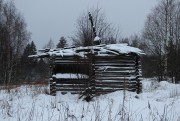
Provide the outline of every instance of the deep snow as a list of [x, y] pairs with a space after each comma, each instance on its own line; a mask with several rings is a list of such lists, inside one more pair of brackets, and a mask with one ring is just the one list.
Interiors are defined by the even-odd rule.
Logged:
[[67, 94], [63, 95], [59, 92], [56, 97], [46, 94], [48, 87], [40, 85], [23, 85], [10, 90], [11, 91], [0, 89], [0, 121], [66, 121], [103, 121], [128, 121], [126, 120], [135, 121], [180, 121], [180, 84], [173, 84], [166, 81], [158, 82], [151, 79], [145, 79], [142, 81], [143, 87], [143, 93], [138, 95], [133, 92], [124, 91], [119, 91], [105, 95], [102, 95], [95, 98], [89, 103], [80, 99], [78, 95]]

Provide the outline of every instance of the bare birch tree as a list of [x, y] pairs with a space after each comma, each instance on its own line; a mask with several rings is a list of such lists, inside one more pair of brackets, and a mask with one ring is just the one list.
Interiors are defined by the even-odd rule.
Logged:
[[25, 21], [22, 16], [17, 10], [13, 2], [4, 2], [4, 0], [0, 0], [0, 43], [0, 68], [0, 81], [5, 83], [7, 84], [11, 82], [16, 80], [16, 75], [18, 62], [24, 48], [24, 44], [25, 46], [28, 40], [29, 40], [30, 36], [29, 32], [26, 29], [26, 25]]
[[76, 29], [77, 27], [77, 29], [74, 36], [72, 38], [73, 41], [73, 45], [78, 46], [88, 46], [93, 44], [92, 42], [94, 38], [93, 36], [93, 32], [91, 24], [89, 20], [88, 12], [90, 12], [92, 16], [95, 28], [96, 28], [97, 35], [102, 39], [102, 43], [106, 43], [104, 44], [111, 43], [116, 43], [116, 40], [118, 36], [118, 30], [113, 27], [112, 26], [111, 24], [107, 22], [105, 14], [101, 11], [103, 10], [101, 9], [97, 7], [97, 8], [89, 10], [81, 15], [77, 20]]
[[172, 42], [174, 44], [178, 42], [179, 42], [179, 35], [177, 34], [179, 30], [179, 18], [178, 18], [180, 14], [178, 6], [179, 2], [178, 2], [175, 0], [162, 0], [152, 11], [147, 18], [143, 34], [144, 38], [148, 44], [149, 46], [150, 53], [158, 57], [157, 64], [157, 72], [159, 76], [159, 80], [163, 80], [164, 77], [168, 76], [168, 53], [167, 48], [171, 45], [168, 43]]

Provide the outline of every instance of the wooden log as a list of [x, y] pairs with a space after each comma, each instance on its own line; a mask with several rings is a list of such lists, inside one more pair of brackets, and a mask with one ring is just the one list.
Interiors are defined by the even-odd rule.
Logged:
[[85, 84], [90, 80], [88, 79], [57, 79], [56, 82], [57, 84], [61, 83], [62, 85], [62, 83], [69, 84]]
[[56, 91], [57, 89], [57, 91], [61, 91], [74, 92], [80, 91], [80, 92], [84, 91], [84, 89], [76, 88], [78, 89], [69, 88], [65, 88], [57, 87]]
[[[118, 73], [108, 72], [98, 72], [94, 75], [97, 77], [136, 77], [135, 73], [120, 73], [116, 72]], [[140, 77], [140, 75], [137, 76]]]
[[134, 60], [134, 56], [130, 55], [121, 55], [117, 56], [118, 55], [114, 56], [95, 56], [94, 59], [97, 60], [116, 60], [116, 59], [120, 60], [124, 59], [129, 60], [127, 59], [132, 60]]
[[[124, 72], [123, 71], [127, 72], [131, 70], [128, 70], [128, 68], [124, 69], [124, 67], [122, 71], [122, 68], [123, 67], [110, 66], [100, 66], [102, 67], [96, 66], [95, 69], [95, 71], [102, 71], [106, 70], [109, 71], [120, 71]], [[131, 71], [137, 71], [135, 69], [135, 68]]]
[[112, 66], [117, 67], [128, 67], [126, 68], [130, 67], [134, 67], [132, 68], [136, 67], [132, 64], [131, 64], [127, 65], [129, 64], [125, 65], [120, 63], [95, 63], [95, 66], [101, 66], [101, 67], [106, 66], [110, 66], [114, 67]]
[[56, 81], [55, 80], [51, 78], [50, 81], [50, 95], [55, 96], [56, 96]]
[[[103, 84], [99, 85], [96, 85], [96, 88], [100, 88], [99, 87], [103, 88], [107, 88], [112, 89], [116, 88], [121, 89], [119, 88], [124, 88], [124, 85], [116, 85], [110, 84], [108, 85]], [[126, 86], [128, 86], [127, 84]]]
[[75, 64], [89, 64], [91, 62], [87, 61], [85, 61], [81, 60], [83, 61], [70, 60], [56, 60], [55, 59], [54, 64], [59, 64], [63, 63], [62, 64], [66, 63], [69, 64], [67, 63], [72, 64], [74, 63]]
[[108, 82], [102, 81], [101, 82], [99, 81], [100, 82], [96, 81], [95, 83], [96, 85], [101, 84], [111, 85], [112, 84], [117, 85], [121, 84], [119, 85], [123, 85], [124, 82], [122, 81], [118, 81], [120, 80], [116, 81], [112, 80]]
[[62, 88], [66, 88], [79, 89], [77, 88], [83, 89], [87, 88], [87, 86], [83, 84], [79, 85], [69, 84], [70, 85], [61, 84], [57, 84], [56, 87], [60, 88], [58, 87]]
[[[124, 88], [112, 89], [102, 89], [98, 88], [100, 89], [96, 89], [96, 93], [100, 92], [98, 93], [103, 92], [107, 93], [114, 92], [120, 90], [124, 90]], [[127, 88], [126, 90], [128, 90]]]
[[106, 70], [106, 66], [109, 67], [110, 67], [115, 69], [116, 67], [116, 71], [118, 68], [120, 71], [124, 71], [122, 70], [127, 71], [127, 70], [132, 71], [136, 69], [133, 67], [123, 67], [119, 65], [105, 65], [107, 66], [104, 65], [102, 66], [98, 65], [96, 65], [95, 69], [100, 68], [102, 68], [103, 70], [103, 67], [104, 66], [104, 70], [105, 68]]
[[[131, 78], [127, 77], [96, 77], [96, 80], [125, 80], [123, 79], [128, 80]], [[130, 79], [132, 80], [136, 80], [136, 77], [132, 78]]]
[[113, 63], [118, 64], [116, 63], [126, 64], [124, 65], [129, 64], [135, 64], [134, 60], [99, 60], [97, 61], [96, 59], [95, 63], [97, 64], [102, 63]]

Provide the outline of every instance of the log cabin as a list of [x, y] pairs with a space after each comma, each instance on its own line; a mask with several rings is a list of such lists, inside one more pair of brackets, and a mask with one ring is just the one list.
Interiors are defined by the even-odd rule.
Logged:
[[126, 44], [110, 44], [108, 45], [99, 45], [84, 47], [59, 48], [55, 49], [49, 49], [39, 50], [36, 55], [31, 55], [30, 57], [46, 58], [45, 57], [49, 58], [51, 74], [50, 79], [50, 95], [56, 95], [56, 92], [59, 91], [63, 94], [67, 93], [78, 94], [82, 97], [86, 98], [88, 100], [95, 96], [112, 92], [119, 90], [126, 90], [135, 92], [140, 93], [142, 88], [141, 81], [141, 65], [140, 58], [143, 53], [139, 48], [131, 47]]

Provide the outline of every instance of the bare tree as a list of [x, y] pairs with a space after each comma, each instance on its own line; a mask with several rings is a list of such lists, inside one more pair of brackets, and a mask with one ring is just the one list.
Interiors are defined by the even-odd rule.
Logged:
[[89, 10], [81, 15], [78, 19], [77, 22], [76, 27], [77, 29], [75, 34], [72, 38], [73, 42], [73, 45], [78, 46], [88, 46], [93, 44], [92, 42], [94, 38], [93, 33], [92, 27], [90, 22], [89, 19], [88, 12], [90, 12], [92, 16], [95, 28], [96, 28], [96, 34], [101, 38], [101, 42], [106, 44], [109, 43], [116, 43], [116, 40], [118, 36], [118, 30], [113, 27], [112, 26], [111, 24], [107, 22], [105, 15], [100, 8], [97, 7], [97, 8]]
[[55, 47], [53, 40], [50, 38], [48, 42], [43, 48], [47, 48], [51, 49]]
[[149, 15], [145, 24], [143, 35], [144, 38], [148, 44], [149, 49], [151, 53], [152, 54], [158, 57], [159, 57], [157, 61], [157, 66], [158, 68], [157, 73], [159, 73], [159, 80], [161, 80], [168, 75], [168, 53], [167, 48], [173, 44], [168, 44], [172, 42], [174, 44], [178, 45], [179, 41], [179, 28], [180, 30], [179, 18], [180, 14], [179, 10], [179, 2], [178, 2], [175, 0], [162, 0], [153, 10]]
[[7, 84], [11, 82], [16, 80], [17, 66], [18, 68], [18, 62], [24, 48], [24, 47], [30, 38], [30, 34], [26, 29], [26, 25], [25, 21], [22, 16], [17, 10], [13, 2], [5, 2], [2, 0], [0, 0], [0, 43], [0, 81], [5, 83]]

